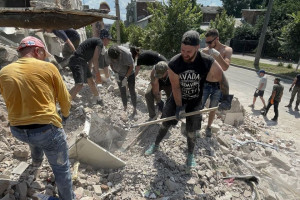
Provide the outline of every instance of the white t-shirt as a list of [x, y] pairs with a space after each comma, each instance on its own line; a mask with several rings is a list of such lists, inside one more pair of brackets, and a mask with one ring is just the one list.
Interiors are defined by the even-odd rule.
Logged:
[[264, 91], [266, 87], [267, 83], [267, 78], [265, 74], [262, 78], [261, 76], [258, 86], [258, 89], [262, 83], [264, 84], [262, 88], [260, 90]]

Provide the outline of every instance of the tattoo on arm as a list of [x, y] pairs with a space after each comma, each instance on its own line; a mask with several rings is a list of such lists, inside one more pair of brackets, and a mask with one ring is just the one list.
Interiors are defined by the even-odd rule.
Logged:
[[229, 93], [229, 85], [226, 77], [223, 71], [222, 73], [222, 81], [220, 83], [220, 88], [221, 92], [225, 95], [228, 95]]

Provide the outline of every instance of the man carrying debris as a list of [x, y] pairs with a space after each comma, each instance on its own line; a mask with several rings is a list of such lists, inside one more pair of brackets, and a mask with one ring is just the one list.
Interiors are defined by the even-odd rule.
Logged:
[[273, 88], [272, 93], [269, 99], [269, 102], [265, 110], [262, 111], [262, 113], [265, 117], [266, 116], [271, 106], [274, 105], [274, 110], [275, 114], [274, 118], [270, 119], [273, 121], [277, 121], [278, 119], [278, 109], [279, 103], [281, 100], [283, 93], [284, 88], [280, 83], [281, 79], [279, 78], [275, 78], [274, 80], [274, 84]]
[[63, 121], [69, 116], [69, 112], [71, 105], [71, 98], [58, 70], [53, 64], [44, 61], [46, 58], [47, 52], [43, 43], [39, 39], [29, 36], [22, 40], [18, 48], [21, 58], [15, 62], [3, 68], [0, 72], [0, 90], [6, 104], [11, 132], [15, 137], [23, 142], [28, 143], [31, 150], [32, 165], [37, 167], [41, 165], [45, 154], [52, 168], [57, 186], [60, 199], [67, 200], [75, 199], [72, 187], [68, 149], [66, 138], [62, 125], [62, 120], [58, 114], [56, 108], [57, 101], [60, 105]]
[[266, 106], [265, 101], [263, 97], [265, 88], [266, 88], [267, 83], [267, 79], [265, 74], [265, 70], [260, 70], [259, 73], [260, 78], [261, 76], [258, 86], [255, 91], [253, 100], [253, 104], [249, 105], [249, 107], [254, 108], [255, 102], [256, 102], [256, 98], [259, 96], [264, 106], [262, 109], [262, 110], [266, 108]]
[[[55, 34], [57, 37], [61, 39], [65, 42], [64, 46], [62, 50], [63, 59], [67, 59], [68, 58], [75, 52], [78, 47], [80, 43], [80, 37], [79, 33], [75, 30], [71, 28], [71, 29], [64, 30], [60, 30], [46, 29], [46, 32]], [[63, 61], [64, 60], [58, 60], [59, 63]], [[56, 55], [56, 59], [59, 59], [58, 55], [57, 57]]]
[[[219, 33], [217, 29], [212, 29], [208, 30], [206, 34], [205, 33], [207, 47], [202, 52], [211, 55], [224, 71], [226, 71], [229, 67], [231, 60], [232, 52], [232, 48], [227, 46], [223, 44], [219, 41]], [[208, 98], [210, 98], [210, 103], [209, 108], [218, 106], [219, 102], [221, 96], [220, 85], [218, 81], [213, 75], [209, 75], [206, 79], [204, 86], [202, 101], [202, 107], [203, 109]], [[212, 124], [215, 116], [216, 111], [211, 111], [210, 113], [209, 111], [208, 123], [206, 129], [206, 134], [207, 138], [212, 136], [211, 127]]]
[[295, 107], [295, 111], [299, 111], [299, 108], [298, 108], [300, 101], [300, 74], [297, 74], [297, 75], [294, 80], [289, 90], [290, 93], [292, 90], [291, 98], [289, 104], [286, 106], [284, 106], [289, 108], [292, 107], [292, 104], [297, 93], [297, 98]]
[[109, 83], [111, 82], [109, 70], [108, 66], [105, 62], [105, 55], [104, 57], [106, 50], [107, 52], [106, 48], [110, 42], [112, 38], [108, 31], [109, 30], [103, 29], [100, 32], [100, 39], [102, 40], [103, 44], [104, 51], [102, 51], [100, 52], [98, 61], [99, 63], [99, 68], [104, 70], [104, 74], [106, 79], [106, 82]]
[[168, 66], [167, 62], [163, 61], [159, 61], [153, 68], [150, 75], [150, 79], [151, 81], [147, 89], [145, 96], [146, 101], [149, 114], [149, 119], [152, 119], [156, 116], [154, 102], [155, 100], [157, 103], [158, 110], [161, 112], [163, 111], [164, 103], [164, 102], [161, 98], [161, 90], [165, 91], [167, 97], [169, 97], [171, 93], [172, 90], [170, 81], [168, 75]]
[[96, 75], [96, 83], [102, 83], [99, 70], [99, 65], [98, 61], [100, 52], [104, 51], [103, 44], [100, 38], [89, 38], [80, 44], [77, 49], [71, 57], [69, 62], [69, 66], [72, 72], [75, 81], [75, 85], [70, 91], [73, 100], [76, 97], [77, 93], [81, 90], [86, 79], [89, 86], [93, 94], [93, 104], [98, 104], [102, 105], [103, 103], [92, 76], [92, 73], [90, 69], [92, 65]]
[[[143, 65], [148, 66], [153, 66], [157, 64], [158, 62], [163, 61], [167, 62], [167, 59], [162, 55], [154, 51], [150, 50], [146, 50], [138, 53], [137, 64], [135, 70], [135, 76], [137, 76], [141, 66]], [[131, 48], [131, 50], [132, 55], [134, 51]]]
[[[172, 87], [172, 95], [168, 99], [162, 114], [162, 118], [173, 116], [175, 115], [177, 120], [166, 121], [162, 123], [155, 141], [145, 153], [145, 155], [149, 155], [155, 152], [158, 148], [160, 143], [166, 134], [171, 125], [176, 125], [179, 120], [182, 111], [189, 112], [200, 110], [202, 105], [201, 98], [202, 100], [203, 87], [207, 76], [214, 76], [217, 81], [223, 81], [223, 86], [222, 90], [226, 96], [228, 95], [229, 87], [221, 67], [213, 58], [199, 51], [200, 44], [200, 40], [198, 32], [191, 30], [183, 34], [181, 45], [181, 53], [173, 57], [169, 63], [169, 67], [168, 72]], [[200, 130], [202, 118], [201, 114], [198, 114], [186, 117], [186, 122], [187, 142], [188, 148], [187, 167], [193, 167], [196, 165], [194, 157], [194, 153], [196, 130]], [[223, 102], [222, 106], [230, 104], [230, 102]]]
[[131, 54], [129, 50], [124, 47], [115, 45], [112, 45], [105, 54], [105, 60], [108, 66], [109, 64], [111, 68], [117, 75], [116, 79], [121, 95], [122, 102], [124, 107], [124, 111], [128, 110], [127, 109], [127, 100], [126, 87], [128, 83], [128, 87], [130, 94], [133, 107], [133, 111], [132, 116], [136, 115], [137, 110], [136, 112], [137, 99], [135, 89], [135, 74], [133, 69], [134, 65], [134, 62]]

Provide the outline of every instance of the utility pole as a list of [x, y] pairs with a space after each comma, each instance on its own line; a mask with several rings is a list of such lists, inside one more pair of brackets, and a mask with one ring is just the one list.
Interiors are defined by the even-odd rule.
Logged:
[[116, 23], [117, 39], [117, 43], [118, 45], [121, 44], [120, 39], [120, 22], [119, 24], [120, 19], [120, 15], [119, 2], [118, 0], [115, 0], [116, 13], [117, 17]]
[[254, 66], [257, 69], [259, 69], [259, 62], [261, 55], [264, 42], [267, 28], [270, 17], [270, 15], [272, 8], [273, 0], [269, 0], [267, 11], [265, 18], [264, 24], [263, 25], [261, 34], [259, 39], [259, 43], [257, 49], [255, 57]]

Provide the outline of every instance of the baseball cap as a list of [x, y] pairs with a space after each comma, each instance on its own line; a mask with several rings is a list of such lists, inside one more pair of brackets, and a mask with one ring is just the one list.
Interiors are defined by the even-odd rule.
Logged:
[[162, 78], [165, 73], [168, 69], [168, 65], [165, 61], [162, 61], [158, 62], [155, 66], [155, 70], [154, 77], [158, 78]]
[[103, 39], [105, 38], [112, 39], [111, 35], [109, 34], [108, 30], [104, 29], [103, 28], [100, 32], [100, 38]]
[[23, 39], [22, 40], [19, 45], [17, 49], [19, 52], [19, 50], [24, 48], [27, 47], [40, 47], [44, 49], [46, 54], [46, 57], [50, 57], [51, 55], [46, 49], [44, 43], [40, 40], [37, 38], [32, 36], [28, 36]]
[[264, 73], [265, 75], [265, 70], [259, 70], [259, 73]]
[[281, 80], [281, 78], [277, 77], [273, 80], [277, 80], [279, 83]]
[[185, 32], [182, 38], [182, 41], [181, 42], [186, 45], [195, 46], [199, 45], [200, 43], [200, 37], [198, 32], [193, 30], [192, 30]]

